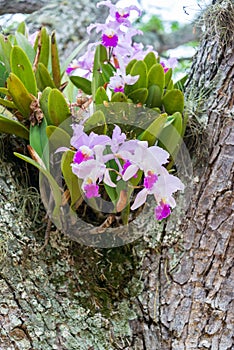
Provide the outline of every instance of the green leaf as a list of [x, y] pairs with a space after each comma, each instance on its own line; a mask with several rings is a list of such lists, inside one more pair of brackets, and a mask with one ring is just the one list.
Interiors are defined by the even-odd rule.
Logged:
[[77, 201], [81, 198], [81, 192], [80, 187], [79, 180], [75, 174], [72, 171], [71, 163], [72, 163], [75, 152], [70, 150], [63, 154], [61, 162], [61, 168], [63, 176], [71, 197], [71, 207], [73, 207]]
[[95, 95], [97, 90], [99, 86], [104, 86], [105, 82], [101, 72], [101, 64], [103, 64], [108, 61], [107, 51], [105, 47], [101, 45], [98, 45], [96, 49], [94, 57], [93, 72], [93, 77], [91, 87], [92, 85], [92, 93], [94, 97]]
[[0, 94], [7, 95], [9, 95], [9, 92], [7, 88], [5, 88], [1, 87], [0, 90]]
[[52, 89], [49, 87], [48, 87], [43, 90], [43, 91], [40, 98], [40, 108], [42, 109], [45, 119], [46, 117], [47, 125], [53, 124], [52, 123], [52, 121], [50, 119], [48, 107], [48, 103], [49, 95]]
[[105, 47], [102, 45], [98, 45], [95, 52], [94, 61], [93, 70], [95, 74], [101, 67], [101, 64], [108, 61], [107, 51]]
[[56, 41], [55, 32], [53, 31], [51, 35], [51, 60], [52, 70], [53, 80], [55, 84], [56, 87], [59, 88], [61, 84], [61, 80], [60, 65], [59, 57], [58, 53], [58, 49]]
[[23, 34], [25, 36], [27, 32], [26, 27], [26, 26], [25, 22], [21, 22], [21, 24], [20, 22], [17, 28], [17, 31], [16, 34], [17, 32]]
[[157, 85], [161, 89], [162, 93], [164, 88], [165, 82], [165, 77], [164, 70], [162, 66], [163, 65], [156, 63], [158, 64], [153, 65], [150, 69], [148, 75], [148, 85], [149, 87], [153, 85]]
[[69, 108], [65, 99], [62, 93], [57, 89], [52, 89], [49, 94], [48, 99], [48, 104], [49, 122], [53, 125], [58, 126], [65, 120], [70, 117], [71, 114]]
[[157, 63], [157, 61], [154, 53], [152, 52], [150, 52], [145, 56], [144, 61], [146, 64], [149, 71], [151, 67]]
[[134, 59], [130, 61], [126, 67], [126, 75], [130, 74], [132, 68], [137, 61], [138, 60]]
[[146, 101], [145, 102], [145, 103], [148, 108], [161, 107], [162, 103], [162, 92], [161, 88], [157, 85], [151, 85], [148, 90], [148, 96]]
[[115, 70], [113, 66], [109, 63], [102, 63], [100, 64], [101, 66], [101, 70], [103, 78], [105, 82], [109, 82], [111, 77], [114, 75]]
[[49, 60], [50, 52], [50, 40], [49, 36], [45, 27], [42, 27], [39, 34], [38, 39], [39, 44], [40, 42], [40, 47], [38, 48], [39, 52], [39, 62], [43, 64], [47, 69]]
[[12, 109], [16, 109], [16, 108], [15, 104], [11, 101], [6, 99], [0, 98], [0, 105], [2, 105], [8, 108]]
[[131, 69], [130, 74], [132, 76], [140, 75], [136, 83], [132, 85], [126, 85], [125, 88], [125, 93], [128, 95], [134, 91], [142, 88], [146, 88], [148, 86], [147, 67], [145, 62], [140, 60], [136, 62]]
[[61, 74], [63, 75], [67, 68], [70, 63], [80, 52], [88, 43], [88, 40], [86, 40], [82, 42], [77, 48], [72, 51], [72, 52], [67, 58], [62, 65], [61, 70], [62, 73]]
[[133, 91], [127, 96], [135, 103], [140, 103], [144, 104], [145, 100], [146, 101], [148, 94], [148, 89], [146, 88], [140, 88], [138, 89]]
[[46, 169], [41, 165], [32, 159], [26, 156], [16, 152], [14, 152], [14, 155], [23, 160], [33, 165], [34, 166], [47, 178], [53, 193], [53, 197], [55, 202], [55, 207], [53, 211], [53, 220], [56, 219], [56, 223], [57, 227], [58, 225], [57, 219], [60, 223], [60, 208], [62, 204], [62, 197], [60, 188], [57, 183], [56, 181], [47, 169]]
[[115, 188], [112, 187], [107, 185], [107, 184], [104, 183], [104, 187], [107, 194], [111, 200], [111, 201], [115, 206], [115, 204], [117, 198], [117, 194]]
[[6, 80], [9, 74], [8, 73], [4, 64], [1, 60], [1, 56], [0, 58], [0, 87], [4, 87], [6, 83]]
[[149, 126], [138, 138], [139, 140], [144, 141], [148, 141], [148, 145], [151, 146], [153, 146], [154, 145], [156, 141], [158, 136], [162, 130], [167, 120], [167, 114], [162, 114], [157, 117], [156, 118]]
[[42, 121], [39, 125], [37, 124], [34, 126], [30, 125], [30, 136], [29, 138], [30, 142], [30, 146], [36, 151], [39, 156], [43, 161], [47, 168], [49, 167], [49, 155], [48, 142], [48, 138], [46, 132], [47, 123], [45, 118], [44, 117]]
[[32, 96], [27, 90], [24, 85], [21, 81], [14, 73], [10, 73], [10, 74], [7, 80], [7, 87], [12, 99], [20, 113], [26, 118], [29, 118], [31, 112], [30, 109], [31, 102], [32, 102], [34, 98]]
[[14, 74], [21, 80], [28, 92], [35, 96], [37, 96], [37, 89], [35, 76], [30, 62], [27, 56], [23, 50], [18, 46], [14, 46], [11, 51], [10, 59], [11, 69]]
[[166, 90], [168, 91], [173, 89], [174, 87], [174, 86], [172, 78], [169, 82], [169, 83]]
[[26, 37], [22, 33], [18, 32], [16, 32], [15, 35], [16, 41], [18, 46], [24, 51], [28, 58], [31, 64], [32, 66], [35, 58], [35, 51], [31, 45]]
[[43, 63], [39, 63], [36, 72], [36, 77], [37, 85], [39, 90], [42, 91], [46, 88], [48, 87], [55, 88], [55, 86], [54, 82], [51, 77], [49, 72]]
[[84, 124], [84, 130], [86, 133], [90, 133], [92, 131], [98, 134], [106, 134], [107, 129], [106, 120], [104, 113], [100, 110], [97, 110], [92, 116], [88, 118]]
[[7, 72], [10, 73], [11, 70], [10, 65], [10, 54], [12, 49], [12, 45], [8, 37], [3, 36], [5, 35], [0, 34], [0, 60], [4, 63], [4, 67], [5, 67]]
[[170, 68], [165, 74], [165, 88], [167, 88], [171, 80], [172, 76], [172, 68]]
[[109, 101], [106, 91], [104, 87], [99, 87], [97, 90], [95, 97], [95, 101], [96, 105], [103, 104], [104, 101]]
[[69, 77], [73, 84], [78, 88], [82, 90], [85, 94], [90, 95], [92, 94], [91, 86], [91, 82], [87, 79], [79, 76], [71, 76]]
[[111, 99], [111, 102], [127, 102], [127, 97], [124, 93], [120, 92], [115, 92], [117, 93], [114, 93]]
[[21, 123], [8, 117], [1, 115], [0, 116], [0, 132], [4, 133], [13, 134], [19, 137], [21, 137], [27, 140], [29, 139], [29, 130]]
[[53, 125], [50, 125], [46, 127], [46, 133], [49, 140], [50, 148], [50, 153], [52, 153], [58, 149], [60, 147], [65, 147], [69, 148], [70, 146], [70, 136], [66, 131], [59, 127], [57, 127]]
[[175, 114], [173, 113], [178, 112], [182, 113], [184, 108], [184, 98], [183, 94], [180, 90], [176, 89], [175, 89], [168, 91], [163, 97], [162, 102], [164, 106], [165, 110], [168, 114]]
[[163, 147], [164, 148], [169, 152], [172, 157], [172, 162], [174, 162], [175, 158], [180, 146], [182, 140], [183, 134], [183, 120], [182, 116], [180, 112], [177, 112], [172, 115], [174, 121], [165, 127], [164, 127], [158, 138], [159, 140], [159, 146]]

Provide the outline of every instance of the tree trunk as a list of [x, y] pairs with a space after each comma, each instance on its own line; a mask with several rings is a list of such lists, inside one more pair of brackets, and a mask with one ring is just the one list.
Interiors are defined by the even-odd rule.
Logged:
[[[198, 129], [199, 123], [203, 123], [203, 137], [200, 146], [196, 144], [193, 149], [194, 169], [194, 192], [186, 216], [180, 228], [183, 233], [183, 243], [169, 248], [163, 244], [168, 237], [165, 232], [160, 253], [154, 252], [147, 255], [145, 262], [145, 290], [143, 294], [141, 305], [142, 314], [141, 329], [144, 349], [165, 349], [184, 350], [199, 349], [226, 350], [234, 348], [233, 338], [234, 332], [234, 271], [233, 264], [234, 242], [234, 198], [233, 194], [234, 172], [234, 122], [233, 118], [234, 64], [233, 38], [234, 32], [232, 17], [234, 13], [233, 3], [229, 1], [224, 1], [220, 4], [210, 7], [204, 18], [205, 29], [203, 38], [192, 68], [189, 80], [187, 84], [187, 93], [188, 103], [192, 104], [191, 111], [196, 117], [196, 123], [192, 126]], [[140, 319], [132, 324], [135, 333], [139, 332]]]
[[234, 60], [233, 51], [233, 2], [224, 1], [209, 8], [205, 18], [206, 30], [194, 62], [187, 87], [187, 97], [191, 115], [196, 116], [196, 123], [192, 117], [190, 123], [197, 136], [198, 132], [204, 137], [196, 139], [192, 151], [194, 169], [193, 194], [183, 221], [177, 228], [175, 244], [169, 244], [172, 237], [168, 227], [164, 227], [158, 244], [153, 239], [147, 241], [143, 239], [128, 245], [111, 249], [97, 249], [83, 246], [71, 241], [53, 227], [49, 244], [42, 250], [45, 228], [45, 223], [40, 214], [40, 202], [36, 190], [27, 186], [22, 187], [22, 163], [18, 166], [2, 161], [0, 170], [0, 349], [41, 350], [47, 349], [70, 350], [111, 350], [118, 349], [141, 350], [188, 350], [195, 349], [230, 350], [234, 347], [232, 342], [234, 317], [233, 298], [234, 281], [233, 268], [233, 249], [234, 245], [233, 228], [233, 153], [234, 148], [233, 93]]

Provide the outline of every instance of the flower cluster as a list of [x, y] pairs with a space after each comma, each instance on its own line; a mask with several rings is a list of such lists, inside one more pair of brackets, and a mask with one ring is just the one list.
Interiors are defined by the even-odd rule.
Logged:
[[[92, 73], [94, 58], [94, 53], [97, 46], [101, 44], [109, 50], [109, 61], [116, 69], [114, 76], [110, 78], [109, 88], [116, 92], [123, 92], [125, 84], [132, 85], [136, 82], [139, 76], [126, 75], [125, 68], [130, 61], [134, 59], [140, 60], [144, 58], [148, 52], [154, 52], [155, 56], [158, 56], [157, 52], [153, 50], [153, 47], [149, 45], [145, 48], [142, 43], [132, 43], [133, 36], [143, 34], [141, 31], [133, 27], [130, 18], [131, 12], [135, 13], [139, 17], [141, 14], [141, 10], [136, 6], [132, 5], [121, 9], [111, 3], [112, 2], [108, 0], [106, 1], [102, 1], [97, 4], [97, 7], [106, 6], [109, 8], [109, 16], [105, 23], [101, 23], [91, 24], [87, 29], [88, 34], [90, 35], [91, 31], [95, 29], [98, 34], [101, 33], [101, 41], [89, 44], [86, 53], [77, 60], [74, 60], [68, 67], [66, 71], [69, 76], [73, 71], [78, 70], [79, 74], [86, 78], [90, 77]], [[164, 63], [165, 70], [171, 67]]]
[[[173, 207], [177, 206], [172, 195], [178, 190], [183, 190], [184, 186], [177, 176], [170, 175], [163, 165], [167, 163], [169, 155], [166, 151], [157, 146], [148, 147], [147, 141], [131, 140], [127, 140], [125, 133], [122, 132], [119, 126], [115, 125], [114, 129], [112, 133], [112, 137], [105, 135], [99, 135], [93, 132], [88, 135], [84, 132], [84, 127], [79, 124], [73, 124], [73, 136], [71, 139], [71, 144], [76, 150], [71, 166], [73, 172], [82, 182], [81, 188], [87, 198], [100, 197], [100, 189], [99, 187], [101, 182], [115, 189], [119, 180], [124, 180], [127, 185], [131, 187], [131, 180], [137, 177], [140, 171], [142, 173], [137, 188], [140, 189], [134, 199], [130, 209], [135, 210], [145, 203], [148, 195], [154, 195], [156, 202], [155, 215], [157, 220], [161, 220], [169, 216]], [[115, 173], [117, 176], [114, 182], [110, 173]], [[110, 161], [114, 161], [115, 167], [110, 167]]]

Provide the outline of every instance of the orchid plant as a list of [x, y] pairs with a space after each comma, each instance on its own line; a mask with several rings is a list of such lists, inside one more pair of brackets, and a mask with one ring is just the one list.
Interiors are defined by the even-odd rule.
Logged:
[[[145, 205], [148, 195], [155, 199], [155, 219], [160, 221], [168, 217], [177, 203], [173, 196], [175, 192], [184, 190], [184, 186], [180, 179], [171, 173], [186, 125], [186, 119], [183, 115], [184, 105], [184, 98], [178, 84], [173, 84], [172, 73], [177, 59], [161, 60], [153, 47], [133, 42], [133, 36], [142, 34], [132, 23], [132, 14], [139, 17], [142, 11], [136, 6], [119, 8], [108, 0], [97, 3], [97, 7], [106, 6], [110, 11], [105, 23], [91, 24], [87, 29], [88, 34], [95, 30], [99, 39], [94, 43], [82, 43], [61, 66], [54, 32], [50, 36], [44, 27], [33, 38], [28, 36], [25, 26], [21, 25], [15, 35], [8, 38], [0, 37], [0, 60], [4, 69], [4, 86], [0, 87], [0, 103], [10, 114], [0, 114], [0, 131], [10, 133], [29, 140], [28, 150], [31, 156], [15, 153], [20, 158], [36, 166], [47, 179], [53, 194], [53, 216], [59, 217], [64, 203], [69, 203], [70, 209], [78, 215], [87, 203], [97, 211], [100, 197], [112, 204], [112, 213], [120, 217], [121, 224], [128, 225], [130, 214]], [[58, 183], [51, 170], [51, 156], [61, 155], [62, 185]], [[139, 114], [141, 119], [131, 120], [132, 113]], [[74, 59], [85, 46], [86, 50], [84, 55]], [[101, 217], [105, 221], [110, 211]]]

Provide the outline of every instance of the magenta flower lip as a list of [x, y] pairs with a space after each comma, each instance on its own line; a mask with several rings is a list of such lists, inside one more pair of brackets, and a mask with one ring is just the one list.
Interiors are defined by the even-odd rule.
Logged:
[[88, 199], [95, 197], [100, 197], [100, 194], [98, 193], [99, 189], [99, 186], [95, 183], [89, 183], [91, 184], [86, 184], [84, 187], [85, 194]]
[[160, 221], [168, 217], [171, 213], [171, 211], [170, 206], [162, 201], [161, 201], [159, 205], [155, 208], [155, 215], [157, 220]]
[[102, 37], [102, 44], [106, 47], [116, 47], [118, 43], [118, 36], [116, 34], [112, 35], [103, 34]]

